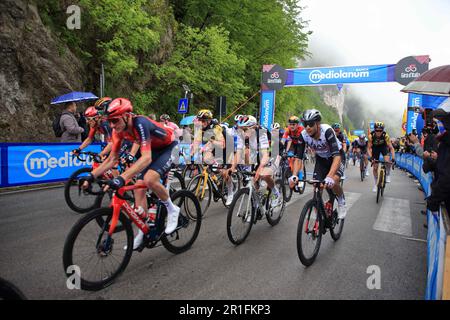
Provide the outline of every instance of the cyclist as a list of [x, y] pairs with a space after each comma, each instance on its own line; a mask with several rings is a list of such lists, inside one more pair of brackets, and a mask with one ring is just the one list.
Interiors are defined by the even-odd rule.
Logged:
[[[296, 116], [291, 116], [288, 121], [289, 125], [285, 132], [283, 136], [282, 143], [287, 145], [286, 146], [285, 150], [287, 150], [289, 155], [294, 158], [292, 176], [288, 178], [290, 188], [293, 189], [298, 181], [299, 174], [300, 172], [300, 179], [302, 179], [303, 170], [302, 164], [303, 154], [300, 154], [301, 150], [299, 142], [300, 137], [304, 128], [304, 127], [300, 125], [300, 119]], [[302, 151], [304, 153], [304, 147]]]
[[[345, 135], [341, 130], [341, 124], [339, 123], [335, 123], [331, 125], [333, 126], [332, 127], [335, 132], [337, 138], [341, 143], [343, 152], [341, 153], [342, 159], [342, 161], [344, 164], [345, 167], [347, 150], [347, 145], [346, 141], [347, 139]], [[343, 177], [342, 175], [342, 178], [345, 179], [345, 172]]]
[[98, 154], [102, 159], [110, 152], [112, 145], [112, 140], [111, 142], [112, 134], [112, 130], [110, 127], [108, 122], [102, 118], [97, 109], [93, 105], [85, 110], [85, 114], [88, 124], [90, 128], [88, 136], [77, 149], [75, 149], [71, 152], [75, 155], [79, 155], [81, 151], [90, 145], [94, 141], [95, 135], [97, 132], [104, 135], [105, 139], [107, 143], [106, 147]]
[[217, 164], [215, 157], [215, 152], [216, 148], [223, 150], [225, 147], [225, 141], [222, 128], [216, 119], [213, 119], [213, 115], [211, 111], [207, 109], [203, 109], [198, 112], [196, 118], [201, 124], [200, 128], [196, 127], [194, 134], [194, 138], [192, 156], [196, 154], [199, 150], [201, 145], [203, 145], [202, 149], [203, 155], [203, 162], [207, 164]]
[[356, 140], [358, 139], [355, 139], [352, 143], [351, 145], [352, 149], [352, 153], [353, 163], [355, 167], [356, 159], [359, 157], [358, 152], [358, 144]]
[[338, 219], [344, 219], [347, 213], [343, 189], [340, 185], [339, 181], [344, 174], [344, 164], [342, 161], [342, 146], [335, 133], [332, 127], [326, 124], [321, 124], [322, 117], [321, 112], [315, 109], [305, 110], [302, 117], [302, 121], [305, 127], [299, 140], [301, 159], [303, 160], [304, 149], [308, 146], [315, 151], [316, 157], [316, 162], [314, 170], [314, 179], [320, 180], [324, 180], [325, 185], [328, 189], [332, 189], [337, 196], [338, 204]]
[[365, 175], [369, 177], [368, 158], [368, 153], [367, 155], [368, 149], [368, 139], [367, 139], [365, 134], [363, 133], [356, 139], [355, 140], [356, 144], [355, 144], [359, 154], [360, 154], [361, 160], [359, 161], [364, 161], [366, 170]]
[[175, 134], [175, 138], [178, 140], [181, 135], [181, 131], [179, 127], [176, 123], [170, 121], [171, 119], [169, 115], [167, 114], [162, 114], [160, 117], [160, 123], [165, 127], [167, 127], [171, 129]]
[[271, 162], [269, 151], [270, 147], [267, 132], [260, 128], [255, 117], [251, 115], [245, 115], [237, 119], [237, 151], [232, 163], [231, 168], [224, 173], [224, 177], [228, 180], [231, 173], [236, 171], [236, 166], [242, 162], [243, 153], [246, 149], [245, 145], [245, 141], [248, 140], [249, 150], [249, 161], [245, 161], [245, 165], [252, 164], [256, 164], [257, 167], [254, 179], [255, 183], [261, 179], [267, 183], [268, 188], [272, 190], [272, 206], [275, 207], [281, 205], [282, 197], [274, 182], [273, 176], [275, 172], [274, 166]]
[[[144, 116], [132, 114], [133, 108], [131, 102], [124, 98], [116, 98], [108, 106], [106, 112], [107, 119], [113, 131], [112, 138], [112, 149], [110, 154], [104, 162], [88, 176], [86, 181], [83, 186], [86, 188], [94, 179], [113, 167], [118, 160], [120, 147], [123, 139], [126, 139], [140, 144], [141, 156], [134, 165], [130, 167], [119, 176], [109, 181], [108, 184], [112, 189], [118, 189], [126, 184], [125, 183], [136, 175], [139, 183], [143, 183], [157, 195], [161, 201], [166, 206], [168, 214], [165, 234], [171, 234], [177, 227], [180, 208], [173, 204], [166, 189], [160, 182], [171, 167], [171, 152], [177, 143], [174, 139], [173, 131], [164, 127], [159, 123]], [[135, 196], [135, 206], [142, 206], [147, 213], [146, 189], [134, 190]], [[143, 239], [143, 233], [139, 232], [135, 239], [133, 249], [138, 248]]]
[[[368, 141], [368, 154], [370, 159], [374, 160], [378, 160], [381, 154], [382, 154], [386, 162], [390, 161], [389, 160], [388, 149], [391, 153], [393, 163], [395, 160], [395, 152], [393, 147], [390, 141], [390, 137], [384, 129], [384, 122], [376, 122], [374, 125], [374, 130], [370, 133]], [[372, 191], [377, 193], [378, 164], [374, 162], [373, 169], [374, 179], [375, 183], [374, 187]], [[391, 163], [386, 163], [386, 182], [390, 184], [390, 175]]]

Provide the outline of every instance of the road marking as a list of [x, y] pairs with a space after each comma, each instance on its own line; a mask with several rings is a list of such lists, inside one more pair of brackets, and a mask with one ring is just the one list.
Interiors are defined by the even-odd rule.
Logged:
[[392, 233], [412, 237], [412, 227], [410, 211], [410, 205], [409, 200], [385, 197], [376, 220], [373, 226], [374, 230]]

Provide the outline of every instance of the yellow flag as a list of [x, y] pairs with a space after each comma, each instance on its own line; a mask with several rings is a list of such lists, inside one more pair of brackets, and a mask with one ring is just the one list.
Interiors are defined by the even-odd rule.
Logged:
[[402, 123], [402, 136], [406, 135], [407, 118], [407, 109], [406, 107], [403, 114]]

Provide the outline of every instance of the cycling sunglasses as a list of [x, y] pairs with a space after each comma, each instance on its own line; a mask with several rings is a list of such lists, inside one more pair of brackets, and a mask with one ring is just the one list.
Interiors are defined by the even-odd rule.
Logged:
[[111, 123], [116, 124], [122, 119], [120, 118], [115, 118], [107, 120]]
[[380, 129], [376, 129], [378, 130], [375, 130], [375, 132], [382, 132], [384, 131]]
[[316, 123], [315, 121], [304, 121], [305, 128], [306, 127], [314, 127]]

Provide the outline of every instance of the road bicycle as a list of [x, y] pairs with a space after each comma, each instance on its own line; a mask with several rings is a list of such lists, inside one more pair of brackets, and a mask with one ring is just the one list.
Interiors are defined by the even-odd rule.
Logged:
[[[271, 191], [262, 185], [267, 183], [264, 181], [259, 181], [255, 183], [252, 177], [256, 176], [254, 172], [240, 171], [241, 174], [249, 178], [249, 182], [246, 187], [241, 189], [236, 193], [228, 210], [227, 223], [227, 234], [230, 241], [236, 245], [243, 243], [250, 233], [252, 226], [265, 216], [268, 222], [272, 226], [277, 225], [282, 218], [285, 208], [284, 194], [282, 195], [280, 205], [273, 207], [272, 202]], [[275, 183], [280, 191], [284, 193], [283, 183], [281, 179], [276, 179]]]
[[[280, 162], [281, 177], [283, 182], [284, 196], [285, 202], [289, 202], [291, 199], [294, 191], [300, 193], [298, 194], [303, 194], [307, 185], [303, 182], [302, 184], [303, 179], [299, 180], [299, 184], [297, 188], [291, 189], [289, 186], [289, 179], [292, 175], [293, 169], [293, 162], [294, 158], [288, 154], [282, 156]], [[303, 177], [306, 178], [306, 163], [308, 162], [303, 161]], [[306, 161], [312, 161], [308, 156]]]
[[[134, 239], [133, 224], [144, 233], [144, 240], [137, 250], [141, 251], [145, 248], [159, 247], [160, 243], [169, 251], [175, 254], [182, 253], [190, 248], [198, 236], [201, 225], [201, 210], [199, 202], [193, 194], [186, 190], [179, 190], [171, 195], [172, 202], [180, 208], [178, 225], [174, 232], [169, 235], [164, 234], [167, 214], [166, 208], [156, 196], [147, 192], [147, 200], [150, 208], [156, 206], [156, 215], [154, 223], [149, 223], [148, 217], [139, 216], [132, 206], [134, 199], [127, 193], [136, 189], [148, 189], [143, 183], [125, 186], [113, 192], [111, 206], [96, 209], [85, 215], [72, 227], [65, 241], [63, 252], [63, 264], [67, 277], [71, 277], [70, 268], [76, 266], [79, 271], [81, 289], [93, 291], [102, 289], [112, 284], [117, 277], [125, 270], [132, 256]], [[107, 181], [98, 179], [97, 183], [102, 186], [106, 185]], [[99, 221], [104, 221], [100, 226]], [[119, 224], [123, 228], [118, 228]]]
[[[390, 162], [382, 161], [374, 159], [372, 163], [372, 167], [375, 163], [379, 163], [378, 169], [377, 186], [377, 190], [376, 203], [378, 203], [381, 196], [382, 197], [383, 197], [384, 191], [386, 184], [386, 164], [390, 164], [392, 165], [394, 163]], [[394, 166], [391, 167], [394, 168]]]
[[297, 250], [299, 258], [302, 264], [306, 266], [312, 265], [318, 254], [321, 244], [322, 236], [328, 229], [332, 238], [335, 241], [339, 240], [343, 230], [345, 219], [339, 219], [337, 210], [338, 206], [337, 198], [332, 190], [326, 188], [325, 202], [323, 197], [324, 181], [316, 180], [306, 180], [306, 182], [312, 185], [314, 189], [313, 196], [304, 206], [301, 212], [298, 224], [297, 233]]
[[362, 155], [361, 154], [360, 165], [360, 175], [361, 181], [364, 181], [366, 174], [366, 170], [367, 170], [364, 157], [366, 156]]
[[[87, 167], [76, 170], [69, 178], [66, 182], [64, 188], [64, 193], [65, 201], [72, 210], [78, 213], [86, 213], [93, 210], [93, 209], [101, 207], [105, 193], [102, 187], [97, 183], [91, 184], [88, 189], [83, 189], [82, 186], [87, 177], [90, 172], [98, 167], [102, 162], [102, 160], [97, 153], [91, 152], [80, 152], [76, 157], [81, 162], [92, 161], [92, 167]], [[182, 175], [177, 171], [175, 166], [172, 164], [171, 172], [175, 181], [171, 183], [170, 193], [173, 193], [177, 190], [186, 188]], [[119, 161], [116, 167], [107, 171], [102, 175], [101, 179], [108, 180], [112, 179], [119, 174], [126, 170], [127, 165]], [[109, 199], [113, 198], [111, 192], [108, 191]]]
[[[212, 198], [215, 203], [222, 199], [224, 206], [228, 208], [226, 204], [228, 197], [228, 189], [227, 184], [220, 174], [220, 167], [213, 165], [205, 165], [200, 173], [193, 177], [189, 182], [186, 189], [193, 192], [199, 201], [201, 206], [203, 216], [207, 213]], [[241, 181], [236, 173], [232, 173], [231, 176], [234, 191], [240, 189]]]

